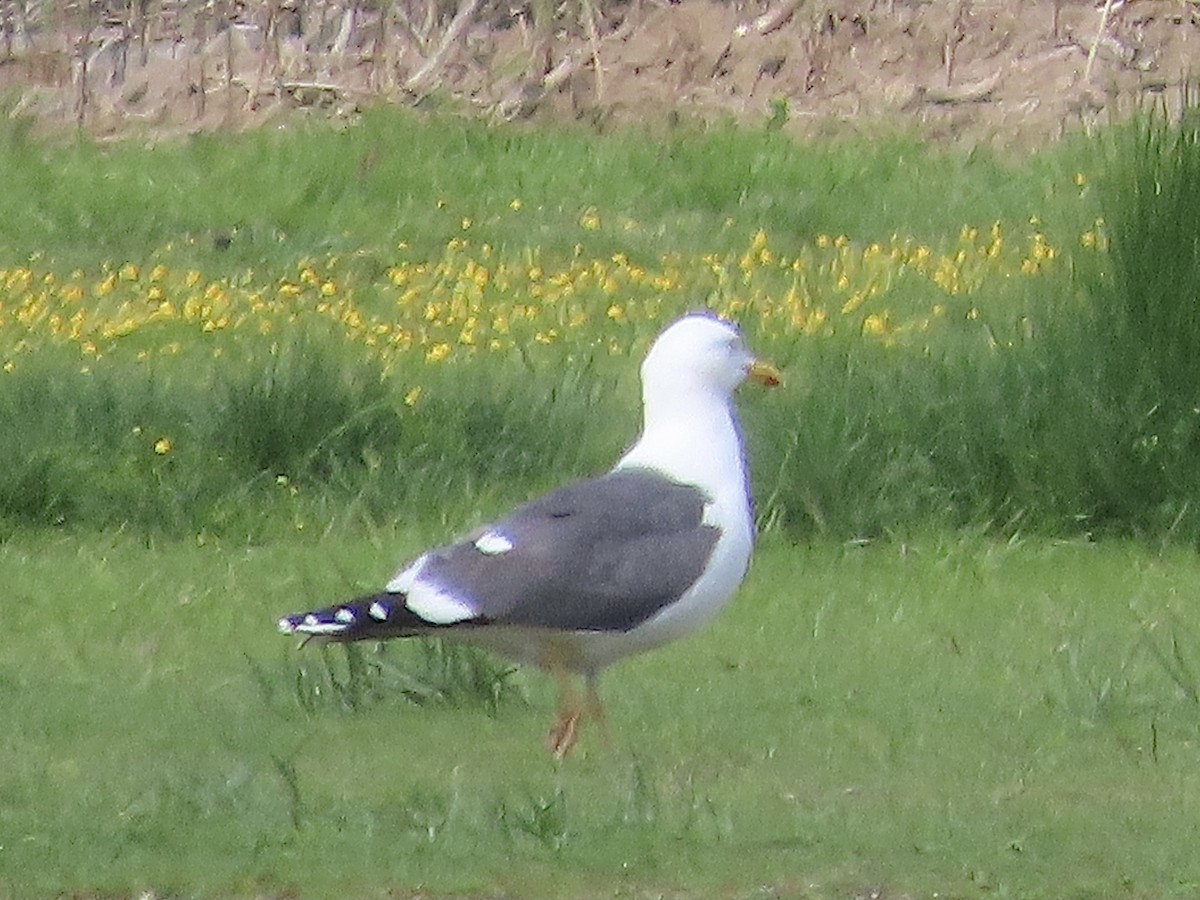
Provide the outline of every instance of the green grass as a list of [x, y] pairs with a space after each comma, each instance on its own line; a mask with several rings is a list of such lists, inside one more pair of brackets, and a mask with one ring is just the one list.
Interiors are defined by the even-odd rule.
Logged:
[[[556, 768], [540, 748], [556, 700], [547, 680], [470, 651], [437, 645], [300, 651], [273, 632], [276, 616], [375, 588], [402, 559], [561, 479], [604, 469], [636, 428], [635, 360], [658, 326], [653, 318], [621, 324], [604, 316], [546, 346], [532, 332], [567, 315], [552, 303], [508, 350], [429, 365], [421, 346], [386, 363], [311, 310], [204, 337], [176, 322], [124, 336], [93, 355], [45, 337], [0, 379], [0, 580], [6, 651], [0, 657], [0, 898], [171, 896], [714, 896], [1183, 897], [1197, 893], [1195, 808], [1200, 797], [1200, 633], [1191, 616], [1200, 529], [1193, 383], [1196, 145], [1194, 124], [1146, 118], [1101, 150], [1062, 145], [1013, 170], [986, 157], [934, 153], [901, 140], [805, 148], [771, 132], [681, 129], [664, 135], [553, 133], [377, 114], [352, 128], [202, 138], [158, 146], [38, 143], [17, 122], [0, 126], [7, 215], [0, 216], [0, 270], [37, 258], [53, 271], [163, 262], [179, 281], [195, 265], [208, 285], [275, 284], [337, 253], [337, 277], [369, 305], [397, 257], [438, 262], [469, 219], [473, 254], [487, 243], [528, 267], [627, 254], [649, 268], [715, 252], [738, 277], [737, 258], [760, 227], [782, 254], [826, 234], [886, 243], [894, 231], [949, 253], [964, 226], [1001, 222], [1010, 242], [1042, 229], [1064, 258], [1039, 280], [1001, 279], [951, 300], [945, 326], [890, 344], [849, 331], [814, 339], [777, 327], [774, 285], [742, 312], [753, 345], [786, 367], [786, 389], [741, 397], [765, 542], [738, 603], [706, 634], [615, 670], [603, 683], [616, 737], [609, 750], [588, 733], [581, 754]], [[906, 316], [930, 309], [931, 282], [900, 273], [888, 302]], [[666, 299], [664, 312], [732, 299], [738, 285]], [[1111, 253], [1072, 252], [1103, 210]], [[605, 227], [584, 229], [580, 215], [594, 208]], [[151, 302], [129, 280], [130, 303]]]
[[[847, 538], [988, 523], [998, 533], [1138, 535], [1200, 541], [1197, 403], [1193, 388], [1194, 300], [1200, 285], [1193, 240], [1198, 156], [1194, 116], [1181, 125], [1153, 115], [1099, 143], [1055, 146], [1016, 170], [986, 156], [934, 152], [902, 140], [803, 147], [771, 131], [688, 128], [657, 135], [497, 128], [376, 111], [352, 127], [202, 137], [158, 146], [36, 142], [17, 121], [0, 128], [0, 156], [11, 176], [10, 216], [0, 218], [0, 261], [13, 267], [36, 255], [52, 272], [133, 258], [145, 271], [162, 262], [182, 303], [184, 272], [197, 265], [205, 286], [275, 285], [336, 254], [335, 288], [384, 323], [398, 316], [387, 273], [398, 263], [451, 267], [438, 301], [452, 302], [468, 262], [548, 267], [624, 253], [656, 271], [686, 259], [694, 288], [616, 298], [654, 306], [664, 318], [697, 306], [743, 302], [741, 317], [753, 344], [789, 370], [789, 390], [743, 403], [764, 521], [797, 534]], [[34, 352], [5, 350], [0, 415], [22, 427], [0, 430], [0, 452], [15, 463], [0, 473], [0, 531], [50, 525], [128, 527], [157, 534], [268, 535], [282, 522], [387, 521], [435, 505], [449, 522], [501, 507], [530, 489], [603, 468], [631, 435], [637, 419], [634, 363], [605, 353], [606, 340], [639, 355], [660, 320], [607, 321], [608, 294], [580, 278], [575, 295], [552, 303], [503, 294], [506, 303], [534, 302], [539, 316], [512, 348], [438, 366], [423, 363], [422, 346], [385, 364], [315, 307], [323, 297], [313, 286], [295, 308], [298, 325], [278, 317], [210, 336], [180, 322], [143, 327], [80, 358], [41, 335]], [[912, 322], [940, 303], [946, 312], [925, 338], [916, 330], [895, 348], [861, 336], [848, 319], [834, 337], [805, 338], [781, 323], [791, 269], [760, 275], [762, 295], [742, 297], [737, 259], [760, 228], [776, 254], [801, 253], [820, 235], [848, 234], [858, 249], [896, 234], [952, 255], [964, 223], [986, 229], [998, 221], [1011, 246], [1043, 231], [1060, 256], [1046, 276], [992, 276], [965, 294], [949, 295], [897, 263], [885, 298], [863, 308]], [[1079, 247], [1102, 210], [1107, 218], [1108, 255]], [[838, 316], [836, 277], [811, 275], [822, 305]], [[136, 311], [154, 303], [136, 278], [117, 290]], [[728, 284], [702, 280], [706, 252], [726, 261]], [[585, 327], [569, 326], [574, 300], [594, 308]], [[554, 325], [563, 333], [552, 347], [538, 345], [532, 332]], [[160, 435], [176, 448], [165, 460], [149, 452]], [[402, 400], [412, 385], [422, 386], [422, 402], [410, 409]], [[466, 234], [471, 248], [455, 257], [446, 244]], [[592, 209], [606, 225], [588, 230], [580, 216]], [[178, 337], [179, 356], [162, 357], [162, 346]]]
[[[536, 247], [552, 258], [569, 257], [580, 238], [579, 214], [592, 206], [615, 220], [632, 219], [640, 228], [591, 236], [591, 250], [602, 257], [618, 251], [651, 262], [667, 251], [685, 254], [743, 247], [746, 233], [762, 227], [779, 240], [804, 240], [821, 233], [881, 241], [898, 232], [931, 242], [957, 234], [963, 223], [1023, 222], [1036, 213], [1077, 234], [1089, 221], [1069, 204], [1075, 153], [1050, 154], [1024, 163], [1020, 175], [982, 150], [967, 156], [930, 150], [909, 139], [847, 140], [820, 147], [797, 144], [781, 134], [753, 129], [682, 127], [660, 135], [629, 130], [605, 135], [582, 129], [536, 130], [447, 118], [428, 120], [377, 109], [349, 128], [335, 129], [322, 124], [244, 134], [203, 135], [149, 147], [139, 142], [50, 144], [32, 138], [27, 123], [6, 123], [0, 130], [0, 156], [6, 171], [6, 204], [13, 213], [0, 218], [0, 254], [18, 259], [37, 253], [80, 263], [143, 257], [147, 249], [172, 245], [181, 264], [230, 273], [250, 265], [286, 265], [306, 256], [348, 251], [387, 258], [399, 241], [409, 242], [415, 254], [438, 254], [470, 218], [473, 238], [503, 250]], [[522, 201], [521, 227], [513, 229], [509, 203]]]
[[[414, 697], [400, 690], [360, 693], [357, 703], [312, 702], [311, 688], [326, 669], [345, 680], [344, 658], [296, 647], [273, 631], [275, 616], [375, 584], [429, 536], [381, 529], [363, 538], [337, 535], [258, 546], [139, 541], [126, 536], [25, 536], [0, 546], [7, 649], [0, 664], [0, 897], [62, 896], [353, 897], [409, 896], [745, 896], [846, 897], [878, 887], [890, 896], [1191, 897], [1200, 885], [1194, 811], [1200, 798], [1200, 634], [1188, 615], [1200, 565], [1191, 553], [1153, 553], [1132, 543], [1003, 542], [966, 536], [858, 546], [766, 540], [745, 589], [719, 622], [700, 636], [614, 669], [602, 683], [616, 737], [609, 750], [589, 731], [578, 755], [555, 767], [540, 746], [555, 701], [547, 678], [522, 672], [494, 702]], [[381, 659], [394, 673], [430, 673], [426, 649], [393, 646]]]

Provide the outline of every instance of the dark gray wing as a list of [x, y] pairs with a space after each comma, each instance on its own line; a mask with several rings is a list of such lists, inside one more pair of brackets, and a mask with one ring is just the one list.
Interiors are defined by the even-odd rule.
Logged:
[[511, 515], [479, 532], [475, 538], [431, 552], [418, 577], [421, 584], [434, 586], [477, 611], [476, 617], [461, 624], [502, 624], [572, 630], [629, 630], [677, 599], [701, 576], [719, 536], [719, 529], [702, 522], [707, 498], [699, 489], [673, 482], [650, 470], [624, 470], [559, 488], [516, 509]]

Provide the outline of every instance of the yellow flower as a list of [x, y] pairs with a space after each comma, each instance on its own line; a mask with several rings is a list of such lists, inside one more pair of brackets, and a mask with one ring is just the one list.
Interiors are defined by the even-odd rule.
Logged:
[[404, 396], [403, 401], [406, 406], [410, 407], [414, 407], [418, 402], [422, 392], [422, 387], [418, 385], [409, 389]]
[[452, 349], [450, 344], [443, 342], [439, 342], [431, 347], [426, 354], [426, 361], [432, 363], [440, 362], [446, 359], [450, 354]]
[[518, 198], [514, 198], [509, 204], [510, 208], [514, 211], [519, 211], [523, 205], [522, 201]]
[[870, 314], [864, 319], [862, 327], [864, 333], [876, 335], [884, 335], [890, 330], [887, 315]]
[[845, 315], [851, 314], [859, 308], [866, 300], [868, 295], [862, 291], [857, 291], [850, 296], [843, 306], [841, 312]]
[[16, 367], [16, 365], [13, 361], [9, 360], [3, 364], [3, 371], [6, 373], [10, 373], [14, 371]]
[[173, 442], [167, 437], [160, 437], [155, 442], [153, 446], [154, 453], [161, 456], [169, 454], [173, 448]]

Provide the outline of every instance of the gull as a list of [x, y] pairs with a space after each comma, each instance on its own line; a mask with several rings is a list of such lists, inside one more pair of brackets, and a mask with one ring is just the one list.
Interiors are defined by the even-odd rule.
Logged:
[[426, 551], [398, 571], [380, 591], [344, 603], [280, 618], [280, 632], [330, 642], [433, 636], [464, 641], [549, 672], [559, 684], [561, 698], [557, 717], [547, 736], [547, 748], [559, 761], [572, 750], [586, 718], [605, 728], [605, 712], [597, 691], [598, 676], [615, 662], [683, 637], [713, 619], [734, 595], [747, 572], [755, 538], [744, 447], [732, 401], [734, 390], [747, 378], [771, 387], [780, 383], [779, 371], [750, 352], [734, 324], [697, 312], [673, 322], [654, 341], [641, 367], [643, 426], [639, 438], [607, 474], [566, 484], [516, 508], [513, 512], [453, 543]]

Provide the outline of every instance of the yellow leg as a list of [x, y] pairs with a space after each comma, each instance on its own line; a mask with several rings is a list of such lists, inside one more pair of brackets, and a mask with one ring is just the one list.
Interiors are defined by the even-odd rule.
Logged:
[[558, 683], [560, 690], [560, 705], [556, 720], [548, 732], [546, 742], [547, 750], [559, 761], [566, 757], [578, 740], [579, 728], [585, 712], [584, 704], [570, 679], [570, 674], [562, 664], [553, 660], [547, 666], [551, 674]]
[[571, 673], [559, 648], [551, 647], [546, 654], [543, 664], [558, 684], [560, 692], [560, 702], [557, 717], [547, 734], [546, 748], [559, 762], [567, 756], [578, 741], [581, 725], [588, 717], [597, 723], [605, 747], [611, 747], [611, 739], [604, 707], [596, 688], [596, 678], [594, 674], [586, 675], [586, 689], [582, 695], [572, 681]]
[[596, 723], [599, 729], [602, 741], [607, 749], [612, 747], [612, 740], [605, 709], [597, 691], [595, 675], [588, 675], [586, 682], [585, 707], [587, 715]]

